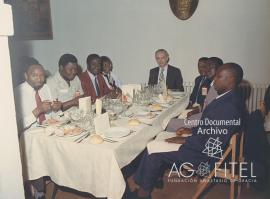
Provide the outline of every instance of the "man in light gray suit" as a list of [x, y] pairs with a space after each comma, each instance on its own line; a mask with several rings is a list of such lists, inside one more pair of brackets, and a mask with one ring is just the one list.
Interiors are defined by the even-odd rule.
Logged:
[[[191, 128], [196, 126], [193, 121], [189, 123], [184, 121], [184, 119], [174, 118], [172, 118], [169, 122], [167, 126], [166, 131], [172, 132], [176, 132], [178, 129], [183, 128]], [[208, 67], [209, 67], [207, 76], [208, 76], [209, 79], [213, 80], [216, 72], [219, 67], [223, 64], [223, 62], [220, 58], [214, 57], [210, 57], [208, 61]], [[202, 111], [214, 100], [218, 95], [216, 91], [213, 86], [213, 81], [205, 99], [204, 105]], [[200, 112], [198, 113], [189, 115], [187, 119], [187, 120], [191, 121], [200, 120], [202, 115], [202, 112]]]

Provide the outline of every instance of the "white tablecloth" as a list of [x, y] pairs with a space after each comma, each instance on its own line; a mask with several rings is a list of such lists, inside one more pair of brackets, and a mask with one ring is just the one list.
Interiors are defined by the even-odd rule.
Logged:
[[[45, 176], [50, 176], [53, 181], [59, 185], [66, 186], [84, 192], [88, 192], [98, 197], [106, 197], [109, 199], [120, 199], [124, 192], [126, 184], [120, 169], [129, 164], [139, 154], [144, 150], [148, 142], [152, 140], [160, 132], [164, 130], [170, 118], [177, 116], [188, 105], [188, 95], [185, 95], [183, 98], [177, 101], [171, 106], [165, 110], [152, 121], [152, 126], [142, 124], [135, 128], [136, 131], [129, 136], [122, 138], [117, 138], [118, 142], [114, 143], [103, 142], [101, 145], [93, 145], [87, 139], [80, 143], [73, 142], [67, 139], [51, 136], [47, 136], [42, 128], [31, 129], [25, 132], [20, 138], [20, 142], [24, 173], [24, 180], [33, 180]], [[128, 117], [115, 121], [115, 125], [123, 126], [127, 125]]]

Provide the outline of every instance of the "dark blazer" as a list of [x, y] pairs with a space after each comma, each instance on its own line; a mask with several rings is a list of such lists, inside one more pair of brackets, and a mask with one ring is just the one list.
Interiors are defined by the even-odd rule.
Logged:
[[[183, 82], [183, 80], [180, 69], [170, 65], [168, 65], [166, 81], [167, 88], [170, 89], [176, 89], [182, 91], [184, 91]], [[154, 67], [156, 68], [151, 69], [149, 75], [149, 79], [148, 84], [150, 85], [154, 85], [158, 84], [159, 72], [159, 67]]]
[[95, 89], [90, 77], [87, 71], [84, 71], [79, 77], [81, 81], [82, 88], [85, 96], [91, 96], [92, 103], [93, 101], [94, 103], [96, 99], [102, 97], [110, 92], [110, 90], [107, 86], [105, 81], [104, 80], [103, 76], [100, 73], [97, 77], [99, 86], [100, 94], [98, 97], [96, 94]]
[[195, 78], [195, 83], [192, 92], [190, 96], [190, 102], [192, 106], [196, 101], [196, 96], [197, 98], [197, 103], [201, 105], [202, 108], [204, 104], [204, 102], [206, 95], [202, 95], [202, 89], [203, 87], [207, 88], [207, 92], [209, 91], [210, 87], [212, 81], [210, 79], [206, 78], [203, 80], [204, 76], [200, 75]]
[[[196, 168], [202, 162], [208, 162], [213, 168], [214, 162], [220, 160], [215, 158], [211, 157], [204, 153], [201, 152], [206, 148], [205, 145], [210, 137], [215, 139], [219, 138], [219, 141], [221, 141], [221, 149], [224, 151], [228, 142], [229, 142], [231, 135], [235, 133], [240, 132], [241, 126], [233, 125], [216, 126], [214, 125], [205, 125], [205, 117], [211, 120], [232, 120], [242, 118], [242, 104], [239, 95], [234, 91], [230, 91], [230, 92], [219, 98], [212, 101], [203, 111], [201, 120], [204, 124], [200, 125], [196, 127], [192, 128], [192, 136], [187, 138], [185, 144], [182, 145], [179, 150], [180, 154], [178, 154], [182, 156], [183, 161], [191, 162]], [[217, 129], [223, 129], [227, 130], [227, 134], [197, 134], [200, 127], [202, 131], [212, 128]]]

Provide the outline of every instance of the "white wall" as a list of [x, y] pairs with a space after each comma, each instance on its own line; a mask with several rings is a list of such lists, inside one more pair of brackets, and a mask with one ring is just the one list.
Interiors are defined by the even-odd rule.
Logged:
[[154, 51], [159, 48], [164, 48], [168, 50], [171, 58], [171, 64], [180, 66], [185, 81], [192, 81], [197, 74], [197, 59], [202, 56], [220, 56], [226, 62], [236, 62], [243, 66], [246, 78], [253, 82], [261, 83], [269, 82], [270, 66], [269, 62], [270, 50], [270, 0], [217, 0], [201, 0], [194, 15], [188, 21], [181, 21], [174, 16], [170, 9], [168, 0], [115, 0], [111, 1], [103, 0], [51, 0], [51, 6], [54, 40], [32, 41], [24, 43], [28, 47], [29, 54], [35, 57], [46, 67], [53, 72], [56, 71], [59, 57], [65, 52], [74, 53], [84, 68], [86, 58], [89, 53], [96, 53], [110, 56], [114, 63], [116, 73], [126, 82], [146, 82], [148, 78], [148, 72], [151, 67], [155, 66]]

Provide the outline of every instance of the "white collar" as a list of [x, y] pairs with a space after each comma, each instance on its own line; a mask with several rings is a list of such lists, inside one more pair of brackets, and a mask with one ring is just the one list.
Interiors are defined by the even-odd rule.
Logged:
[[159, 66], [160, 71], [162, 69], [164, 69], [164, 71], [166, 71], [168, 67], [168, 64], [163, 67], [161, 67]]
[[94, 80], [96, 78], [94, 77], [98, 77], [93, 74], [89, 71], [87, 70], [89, 77], [90, 75], [91, 80]]
[[222, 94], [217, 96], [216, 99], [217, 99], [225, 95], [231, 91], [231, 90], [228, 91]]

